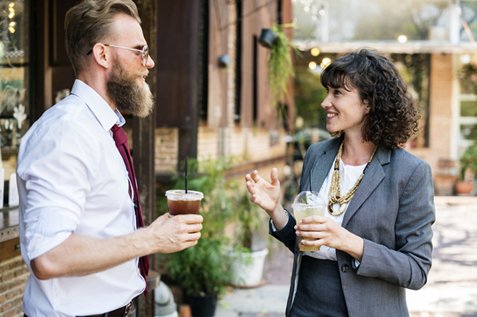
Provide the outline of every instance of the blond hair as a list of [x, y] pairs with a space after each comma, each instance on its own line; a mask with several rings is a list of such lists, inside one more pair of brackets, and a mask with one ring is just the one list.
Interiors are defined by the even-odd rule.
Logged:
[[111, 24], [115, 15], [120, 14], [125, 14], [132, 17], [141, 23], [137, 8], [135, 4], [132, 0], [84, 0], [67, 11], [65, 18], [65, 36], [66, 50], [72, 65], [73, 69], [76, 75], [85, 66], [85, 62], [88, 54], [96, 43], [100, 42], [109, 35]]

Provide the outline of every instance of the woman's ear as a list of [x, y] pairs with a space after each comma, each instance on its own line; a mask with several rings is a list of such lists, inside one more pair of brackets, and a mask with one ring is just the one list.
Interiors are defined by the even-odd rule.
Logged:
[[363, 105], [365, 109], [365, 113], [368, 114], [370, 112], [371, 108], [371, 107], [368, 100], [366, 99], [364, 100], [363, 101]]

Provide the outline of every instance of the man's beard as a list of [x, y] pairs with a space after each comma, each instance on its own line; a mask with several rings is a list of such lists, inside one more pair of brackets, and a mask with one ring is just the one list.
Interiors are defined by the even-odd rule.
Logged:
[[107, 83], [107, 92], [110, 98], [116, 105], [118, 110], [123, 114], [128, 114], [143, 118], [147, 116], [152, 112], [154, 104], [153, 101], [153, 97], [148, 84], [142, 85], [137, 83], [138, 74], [134, 75], [128, 76], [122, 67], [119, 63], [115, 63], [109, 80]]

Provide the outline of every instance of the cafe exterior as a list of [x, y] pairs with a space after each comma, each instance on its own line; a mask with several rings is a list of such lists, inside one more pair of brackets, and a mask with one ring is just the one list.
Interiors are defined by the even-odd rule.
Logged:
[[[156, 187], [167, 182], [180, 170], [185, 158], [216, 159], [232, 156], [238, 158], [230, 173], [240, 175], [254, 168], [269, 169], [274, 166], [280, 167], [281, 175], [287, 159], [286, 135], [292, 127], [294, 106], [292, 98], [288, 97], [284, 105], [288, 116], [280, 117], [270, 95], [267, 80], [267, 67], [268, 49], [258, 44], [261, 29], [291, 22], [291, 0], [270, 0], [248, 1], [244, 0], [164, 1], [136, 0], [141, 18], [143, 29], [156, 65], [148, 77], [156, 102], [155, 113], [146, 119], [127, 118], [127, 131], [130, 136], [136, 171], [139, 180], [140, 196], [147, 224], [156, 217]], [[2, 156], [0, 174], [3, 178], [3, 203], [0, 210], [0, 316], [23, 316], [21, 307], [23, 289], [29, 273], [20, 255], [18, 233], [18, 197], [16, 193], [15, 176], [18, 148], [22, 136], [33, 122], [49, 107], [68, 94], [74, 80], [74, 75], [65, 52], [63, 31], [64, 13], [79, 0], [0, 0], [0, 143]], [[154, 316], [154, 293], [150, 292], [147, 297], [140, 297], [138, 316]], [[153, 273], [149, 281], [152, 290], [158, 283], [160, 276]]]

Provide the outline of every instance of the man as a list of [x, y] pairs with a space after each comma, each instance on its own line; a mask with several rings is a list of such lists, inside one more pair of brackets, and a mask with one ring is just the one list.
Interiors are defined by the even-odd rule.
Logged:
[[69, 10], [65, 20], [67, 50], [77, 78], [70, 95], [44, 113], [23, 138], [19, 154], [17, 173], [20, 197], [20, 234], [22, 255], [31, 272], [24, 295], [24, 314], [29, 317], [44, 316], [126, 316], [134, 298], [143, 293], [145, 286], [144, 271], [138, 268], [139, 258], [155, 253], [171, 253], [193, 246], [199, 239], [203, 218], [199, 215], [161, 216], [147, 227], [139, 228], [142, 221], [138, 204], [136, 180], [131, 176], [113, 138], [113, 133], [125, 122], [122, 113], [143, 117], [152, 111], [153, 103], [151, 93], [145, 79], [154, 63], [149, 55], [136, 7], [132, 0], [85, 0]]

